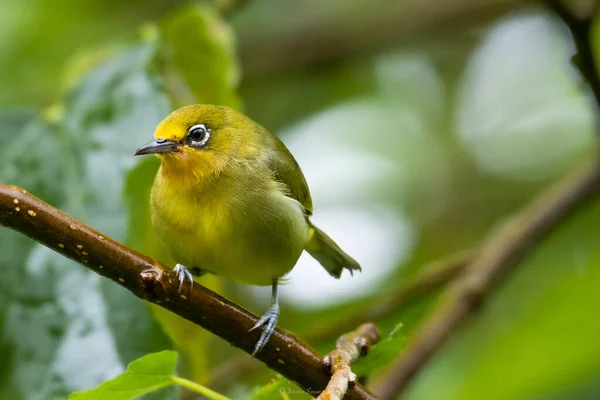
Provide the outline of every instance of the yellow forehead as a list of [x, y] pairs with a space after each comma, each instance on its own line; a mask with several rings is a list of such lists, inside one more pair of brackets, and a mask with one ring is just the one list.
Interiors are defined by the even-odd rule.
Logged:
[[166, 139], [172, 141], [179, 141], [183, 140], [187, 132], [185, 128], [180, 124], [173, 121], [168, 121], [165, 119], [158, 125], [153, 136], [157, 139]]
[[155, 131], [154, 137], [158, 139], [164, 139], [174, 141], [182, 141], [187, 134], [190, 127], [197, 124], [203, 124], [212, 129], [218, 129], [231, 123], [233, 118], [237, 112], [227, 107], [211, 105], [190, 105], [175, 110], [158, 125]]

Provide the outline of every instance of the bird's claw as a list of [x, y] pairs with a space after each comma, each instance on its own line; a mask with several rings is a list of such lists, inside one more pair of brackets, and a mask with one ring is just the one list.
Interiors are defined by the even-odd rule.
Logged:
[[250, 330], [251, 331], [260, 327], [264, 325], [264, 328], [260, 338], [256, 345], [251, 357], [254, 357], [266, 344], [268, 342], [276, 327], [280, 312], [279, 305], [275, 303], [257, 322]]
[[183, 284], [186, 280], [189, 281], [190, 285], [190, 290], [193, 286], [194, 281], [193, 276], [189, 270], [184, 266], [181, 264], [177, 264], [174, 268], [174, 272], [176, 273], [178, 281], [179, 281], [179, 287], [178, 291], [181, 292], [183, 285]]

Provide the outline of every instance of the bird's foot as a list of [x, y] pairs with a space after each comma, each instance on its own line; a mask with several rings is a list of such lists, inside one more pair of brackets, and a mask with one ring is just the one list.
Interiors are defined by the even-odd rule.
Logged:
[[184, 266], [181, 264], [177, 264], [174, 268], [174, 272], [176, 273], [177, 279], [179, 282], [179, 292], [181, 292], [183, 285], [185, 281], [189, 281], [190, 287], [190, 291], [193, 286], [194, 281], [192, 273]]
[[251, 331], [264, 325], [264, 328], [260, 338], [256, 345], [254, 350], [251, 357], [253, 357], [264, 347], [269, 340], [276, 327], [277, 323], [280, 313], [279, 305], [276, 303], [271, 306], [271, 307], [250, 330]]

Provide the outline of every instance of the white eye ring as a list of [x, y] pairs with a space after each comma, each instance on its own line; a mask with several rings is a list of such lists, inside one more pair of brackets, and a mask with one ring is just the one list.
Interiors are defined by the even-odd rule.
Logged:
[[[191, 145], [195, 147], [201, 147], [205, 145], [208, 141], [210, 137], [211, 130], [206, 127], [205, 125], [201, 124], [196, 124], [188, 129], [188, 138]], [[192, 138], [192, 134], [196, 131], [201, 131], [202, 137], [198, 139]]]

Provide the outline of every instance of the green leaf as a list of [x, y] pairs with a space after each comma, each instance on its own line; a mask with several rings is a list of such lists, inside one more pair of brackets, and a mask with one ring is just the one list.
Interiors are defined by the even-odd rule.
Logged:
[[226, 24], [213, 6], [208, 3], [201, 3], [181, 8], [162, 23], [163, 48], [163, 55], [166, 61], [166, 68], [167, 84], [175, 104], [179, 106], [196, 102], [229, 106], [235, 108], [239, 107], [240, 101], [235, 91], [239, 80], [240, 74], [235, 53], [234, 35], [230, 26]]
[[[281, 375], [277, 374], [270, 382], [254, 391], [249, 397], [252, 400], [270, 400], [277, 399], [286, 400], [292, 398], [304, 398], [309, 399], [313, 397], [307, 393], [292, 382], [285, 378]], [[318, 393], [314, 394], [318, 396]]]
[[[49, 369], [64, 332], [66, 317], [55, 297], [54, 284], [57, 279], [56, 274], [43, 268], [35, 270], [24, 268], [28, 259], [35, 258], [32, 250], [38, 246], [27, 237], [6, 229], [0, 229], [0, 284], [0, 357], [3, 361], [0, 366], [0, 398], [20, 399], [25, 398], [35, 399], [35, 393], [44, 393], [49, 386], [42, 383], [51, 375], [40, 373]], [[61, 154], [62, 141], [56, 127], [30, 113], [4, 113], [0, 119], [0, 184], [17, 184], [56, 205], [64, 198], [60, 184], [64, 179], [63, 157], [49, 157], [49, 154]]]
[[[69, 98], [65, 107], [65, 124], [70, 133], [87, 147], [83, 160], [81, 182], [92, 182], [80, 196], [85, 205], [85, 211], [80, 209], [79, 204], [72, 204], [72, 211], [92, 226], [118, 240], [124, 240], [126, 231], [127, 211], [123, 206], [122, 196], [127, 172], [138, 160], [132, 156], [134, 150], [148, 139], [149, 134], [164, 115], [168, 114], [169, 106], [152, 66], [156, 49], [154, 43], [140, 43], [131, 45], [111, 60], [95, 70], [79, 84]], [[124, 361], [129, 361], [149, 352], [168, 346], [168, 341], [154, 321], [145, 303], [111, 282], [103, 281], [98, 287], [109, 311], [106, 316], [108, 327], [113, 333], [118, 352]]]
[[[87, 148], [82, 161], [82, 174], [80, 183], [92, 182], [81, 195], [81, 200], [85, 205], [85, 210], [81, 210], [79, 204], [72, 204], [72, 212], [97, 229], [120, 241], [124, 241], [127, 228], [127, 210], [123, 205], [123, 192], [128, 171], [137, 163], [143, 161], [132, 156], [134, 150], [146, 141], [162, 117], [169, 113], [169, 105], [153, 66], [156, 48], [154, 43], [136, 43], [125, 47], [123, 51], [89, 75], [81, 82], [70, 96], [65, 107], [65, 125], [71, 134]], [[137, 358], [144, 354], [170, 346], [169, 341], [153, 318], [146, 303], [109, 281], [103, 280], [96, 287], [108, 311], [104, 318], [120, 359], [127, 362]]]
[[386, 365], [395, 359], [406, 346], [407, 339], [402, 333], [402, 325], [400, 322], [386, 338], [374, 345], [366, 356], [355, 361], [352, 365], [352, 371], [359, 376], [367, 376], [377, 369]]
[[[125, 290], [40, 245], [34, 245], [24, 237], [2, 229], [0, 236], [3, 250], [7, 246], [14, 250], [0, 253], [0, 264], [4, 273], [0, 278], [2, 305], [0, 316], [3, 330], [0, 346], [2, 353], [7, 355], [3, 373], [8, 378], [0, 390], [0, 397], [15, 399], [42, 399], [63, 398], [73, 391], [94, 386], [123, 370], [126, 363], [144, 354], [168, 347], [172, 344], [154, 319], [147, 305]], [[12, 149], [1, 160], [2, 181], [20, 184], [36, 195], [116, 239], [123, 240], [126, 232], [127, 211], [123, 205], [122, 194], [126, 174], [138, 161], [131, 154], [169, 111], [169, 105], [153, 67], [155, 48], [153, 43], [132, 43], [110, 60], [92, 71], [72, 90], [52, 125], [40, 119], [33, 122], [3, 150]], [[164, 398], [173, 397], [168, 393], [157, 393]]]
[[126, 371], [122, 374], [110, 380], [103, 383], [96, 388], [83, 392], [74, 393], [69, 396], [68, 400], [102, 400], [106, 399], [117, 400], [125, 400], [134, 399], [159, 389], [173, 384], [172, 375], [176, 365], [177, 353], [173, 351], [164, 351], [156, 353], [149, 354], [141, 358], [130, 363]]
[[23, 109], [5, 110], [0, 112], [0, 120], [2, 123], [0, 126], [0, 143], [4, 145], [17, 137], [24, 127], [37, 116], [37, 111], [33, 109], [27, 109]]
[[174, 384], [180, 385], [213, 400], [229, 400], [228, 398], [203, 386], [182, 378], [173, 375], [177, 358], [177, 353], [173, 351], [163, 351], [144, 356], [130, 363], [126, 371], [118, 376], [101, 384], [96, 388], [83, 392], [74, 393], [69, 396], [69, 400], [94, 400], [98, 399], [125, 400], [135, 399]]
[[254, 400], [264, 400], [276, 398], [281, 398], [281, 392], [284, 387], [289, 384], [289, 381], [281, 375], [277, 374], [270, 382], [256, 390], [251, 397]]
[[0, 123], [6, 124], [0, 131], [0, 135], [2, 146], [0, 150], [0, 182], [4, 184], [15, 184], [44, 197], [46, 201], [55, 204], [62, 199], [63, 195], [60, 184], [61, 180], [65, 175], [65, 160], [60, 158], [48, 157], [53, 154], [60, 154], [64, 151], [66, 139], [58, 127], [38, 116], [34, 117], [30, 115], [16, 115], [5, 115], [6, 120], [0, 119]]

